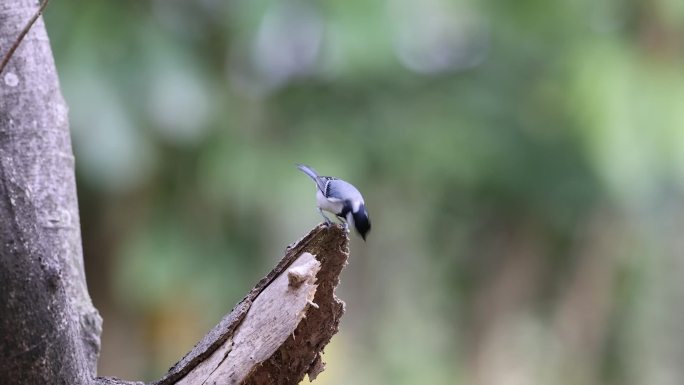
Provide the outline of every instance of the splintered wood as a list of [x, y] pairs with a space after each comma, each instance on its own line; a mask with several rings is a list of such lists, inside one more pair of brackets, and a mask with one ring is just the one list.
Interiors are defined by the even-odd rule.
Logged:
[[[228, 340], [205, 361], [178, 382], [178, 385], [211, 384], [239, 384], [248, 376], [254, 367], [267, 359], [293, 334], [314, 298], [317, 286], [315, 283], [316, 275], [320, 269], [320, 264], [312, 254], [305, 252], [293, 263], [286, 273], [281, 274], [268, 286], [264, 289], [254, 301], [244, 320], [236, 330], [232, 338]], [[295, 287], [289, 283], [293, 274], [299, 278]]]
[[336, 297], [334, 291], [339, 282], [339, 276], [347, 261], [349, 240], [345, 231], [341, 226], [319, 225], [303, 238], [289, 246], [277, 266], [265, 277], [184, 357], [159, 380], [151, 385], [213, 385], [242, 384], [246, 385], [297, 384], [308, 374], [311, 381], [325, 368], [322, 358], [323, 349], [338, 330], [340, 318], [344, 312], [344, 303]]

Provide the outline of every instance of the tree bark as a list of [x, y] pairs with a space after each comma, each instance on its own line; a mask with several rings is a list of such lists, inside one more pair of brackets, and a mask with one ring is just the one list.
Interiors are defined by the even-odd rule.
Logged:
[[345, 230], [340, 226], [319, 225], [303, 238], [289, 246], [284, 256], [276, 267], [252, 289], [248, 295], [201, 341], [161, 379], [152, 385], [249, 384], [298, 384], [307, 373], [312, 381], [323, 369], [321, 355], [325, 346], [338, 330], [339, 321], [344, 311], [344, 303], [333, 294], [339, 280], [339, 276], [348, 259], [348, 240]]
[[[159, 380], [148, 385], [209, 385], [232, 384], [266, 385], [273, 384], [299, 384], [306, 374], [312, 382], [324, 368], [321, 356], [324, 348], [338, 329], [340, 319], [344, 311], [344, 303], [335, 296], [334, 291], [339, 281], [339, 276], [348, 259], [348, 238], [342, 226], [329, 226], [322, 224], [312, 230], [303, 238], [289, 246], [277, 266], [264, 278], [184, 357], [177, 363]], [[144, 385], [140, 382], [130, 382], [112, 378], [96, 378], [98, 385]]]
[[[0, 385], [67, 384], [131, 385], [143, 383], [95, 377], [102, 321], [92, 304], [87, 290], [83, 262], [72, 150], [70, 140], [66, 105], [60, 92], [56, 71], [43, 21], [39, 18], [0, 75]], [[320, 354], [336, 331], [345, 305], [333, 295], [341, 271], [348, 261], [348, 239], [342, 227], [320, 225], [289, 247], [278, 265], [252, 289], [240, 303], [155, 385], [186, 384], [297, 384], [307, 373], [312, 380], [323, 368]], [[1, 0], [0, 5], [0, 56], [13, 44], [20, 30], [36, 11], [38, 3], [27, 0]]]
[[[0, 314], [1, 346], [0, 371], [15, 374], [3, 379], [2, 384], [46, 384], [51, 383], [84, 384], [94, 375], [99, 348], [100, 318], [92, 304], [86, 287], [80, 239], [80, 228], [73, 167], [74, 163], [68, 127], [67, 108], [60, 92], [56, 71], [43, 21], [39, 18], [0, 76], [0, 223], [0, 240], [2, 247], [0, 254]], [[4, 51], [10, 47], [20, 30], [36, 11], [36, 1], [19, 0], [0, 2], [0, 48]]]

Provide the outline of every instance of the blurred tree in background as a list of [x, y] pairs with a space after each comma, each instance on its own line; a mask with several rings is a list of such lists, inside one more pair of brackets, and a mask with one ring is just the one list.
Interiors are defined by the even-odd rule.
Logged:
[[235, 303], [271, 266], [284, 247], [318, 222], [312, 184], [292, 166], [298, 161], [355, 183], [364, 193], [374, 225], [367, 244], [353, 239], [351, 263], [343, 275], [341, 294], [348, 304], [341, 330], [327, 350], [328, 369], [317, 380], [323, 384], [679, 384], [684, 382], [684, 237], [684, 2], [671, 0], [637, 1], [513, 2], [428, 0], [348, 1], [234, 1], [128, 1], [55, 3], [45, 15], [64, 92], [71, 109], [87, 272], [93, 298], [105, 321], [99, 373], [131, 378], [157, 378], [221, 317], [228, 304]]

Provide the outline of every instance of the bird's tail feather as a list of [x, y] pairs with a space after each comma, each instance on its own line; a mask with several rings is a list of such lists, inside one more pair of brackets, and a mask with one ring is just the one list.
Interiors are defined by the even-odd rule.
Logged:
[[306, 165], [302, 164], [296, 164], [296, 165], [298, 169], [306, 174], [312, 179], [316, 182], [318, 182], [319, 175], [318, 174], [314, 169]]

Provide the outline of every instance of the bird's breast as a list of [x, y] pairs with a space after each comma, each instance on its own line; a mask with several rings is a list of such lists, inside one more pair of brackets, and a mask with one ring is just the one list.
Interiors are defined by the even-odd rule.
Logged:
[[342, 212], [343, 208], [343, 201], [339, 200], [331, 200], [327, 198], [322, 194], [319, 189], [316, 194], [316, 198], [318, 207], [326, 211], [330, 212], [334, 214], [338, 214]]

